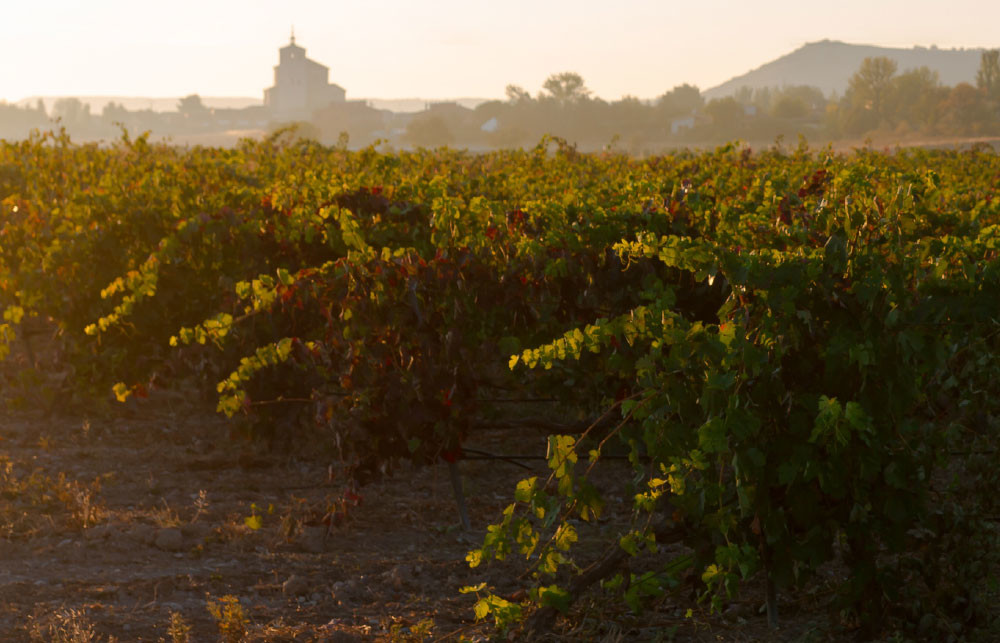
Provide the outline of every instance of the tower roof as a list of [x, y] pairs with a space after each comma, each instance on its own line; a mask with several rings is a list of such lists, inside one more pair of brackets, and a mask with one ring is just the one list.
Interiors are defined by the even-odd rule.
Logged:
[[280, 49], [283, 50], [292, 49], [304, 52], [305, 50], [304, 48], [296, 44], [295, 39], [294, 26], [291, 31], [289, 44]]

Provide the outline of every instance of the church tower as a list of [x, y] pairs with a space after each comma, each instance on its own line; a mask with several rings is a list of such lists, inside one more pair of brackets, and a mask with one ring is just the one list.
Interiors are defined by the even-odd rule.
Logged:
[[310, 119], [314, 111], [335, 102], [345, 102], [346, 92], [341, 86], [329, 82], [329, 68], [306, 57], [304, 48], [296, 44], [293, 29], [289, 44], [279, 50], [279, 64], [274, 67], [274, 86], [264, 90], [264, 103], [271, 113], [272, 118], [283, 121]]

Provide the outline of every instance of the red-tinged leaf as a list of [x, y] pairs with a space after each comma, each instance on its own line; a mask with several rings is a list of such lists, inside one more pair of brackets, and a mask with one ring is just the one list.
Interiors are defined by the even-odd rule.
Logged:
[[449, 463], [454, 463], [458, 461], [462, 457], [463, 453], [460, 446], [454, 449], [443, 451], [441, 455], [442, 459]]

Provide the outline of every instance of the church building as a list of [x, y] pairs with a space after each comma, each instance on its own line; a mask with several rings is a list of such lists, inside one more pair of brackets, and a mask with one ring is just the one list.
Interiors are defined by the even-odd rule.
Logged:
[[336, 102], [344, 102], [346, 95], [345, 89], [337, 84], [329, 83], [329, 68], [305, 57], [305, 49], [295, 44], [294, 31], [289, 44], [281, 49], [279, 63], [274, 69], [274, 86], [264, 90], [264, 103], [274, 119], [283, 121], [292, 120], [308, 120], [314, 111]]

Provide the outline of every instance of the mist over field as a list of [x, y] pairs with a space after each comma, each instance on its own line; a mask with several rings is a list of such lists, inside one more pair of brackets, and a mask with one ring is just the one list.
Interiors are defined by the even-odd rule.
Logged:
[[1000, 131], [1000, 70], [996, 49], [923, 47], [891, 48], [823, 40], [810, 43], [707, 89], [685, 81], [652, 95], [627, 94], [617, 99], [599, 96], [581, 72], [553, 70], [535, 87], [506, 83], [502, 98], [356, 98], [350, 90], [334, 81], [345, 62], [332, 69], [312, 57], [293, 33], [277, 53], [270, 87], [261, 89], [261, 98], [200, 96], [197, 92], [178, 98], [129, 96], [37, 96], [0, 104], [0, 138], [23, 139], [34, 130], [64, 128], [75, 140], [113, 140], [123, 131], [150, 132], [154, 139], [180, 144], [234, 145], [240, 138], [261, 136], [294, 125], [298, 136], [357, 149], [376, 142], [401, 149], [448, 146], [479, 150], [532, 147], [545, 135], [557, 136], [585, 151], [610, 150], [645, 155], [681, 148], [705, 148], [736, 138], [757, 146], [803, 139], [814, 145], [852, 146], [867, 141], [880, 145], [962, 145], [994, 142]]

